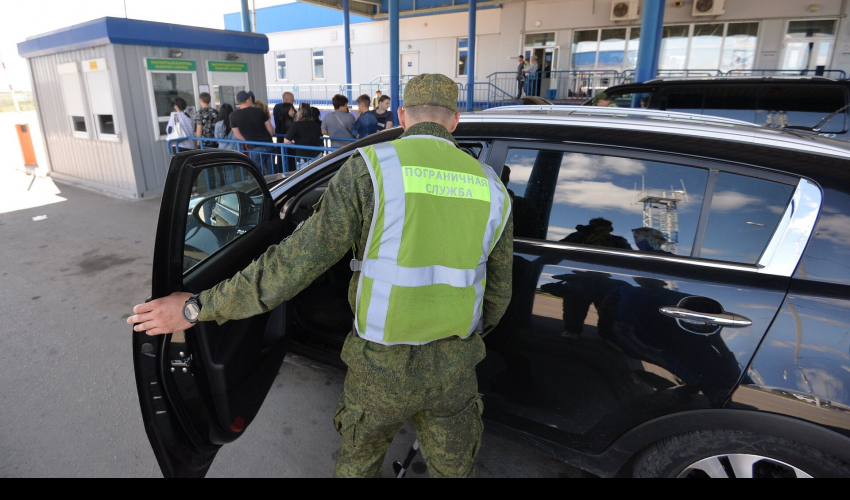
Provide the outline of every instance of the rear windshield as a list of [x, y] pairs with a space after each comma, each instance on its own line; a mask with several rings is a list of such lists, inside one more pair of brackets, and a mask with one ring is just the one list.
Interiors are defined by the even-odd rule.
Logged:
[[[607, 92], [616, 106], [623, 107], [640, 107], [715, 116], [739, 120], [766, 126], [777, 127], [793, 126], [812, 127], [831, 114], [848, 104], [847, 93], [843, 87], [837, 86], [777, 85], [773, 86], [757, 85], [719, 85], [715, 86], [675, 86], [650, 89], [644, 94], [611, 91]], [[822, 127], [821, 133], [843, 133], [847, 131], [847, 111], [834, 117]]]

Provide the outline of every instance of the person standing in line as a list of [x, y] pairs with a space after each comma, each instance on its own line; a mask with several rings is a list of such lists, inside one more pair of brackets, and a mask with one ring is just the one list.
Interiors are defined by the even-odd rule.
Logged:
[[[196, 115], [194, 119], [195, 127], [195, 137], [211, 138], [215, 138], [215, 125], [218, 120], [218, 111], [210, 106], [211, 102], [211, 94], [204, 92], [199, 95], [200, 104], [201, 108]], [[211, 141], [199, 141], [198, 147], [201, 147], [201, 142], [204, 142], [203, 148], [218, 148], [218, 143]]]
[[525, 70], [526, 66], [524, 56], [520, 55], [518, 58], [518, 62], [517, 77], [518, 87], [517, 98], [518, 100], [522, 98], [524, 88], [527, 74]]
[[373, 109], [377, 109], [379, 103], [381, 98], [382, 98], [382, 92], [381, 90], [377, 90], [371, 104]]
[[[275, 134], [281, 136], [285, 136], [294, 121], [295, 111], [294, 107], [295, 97], [293, 93], [289, 92], [285, 92], [282, 96], [282, 103], [275, 105], [272, 112]], [[290, 109], [293, 112], [290, 114]]]
[[473, 477], [484, 428], [475, 367], [487, 354], [482, 338], [497, 326], [511, 301], [513, 254], [513, 212], [507, 191], [493, 169], [462, 152], [452, 134], [459, 122], [457, 83], [443, 75], [424, 74], [411, 79], [405, 90], [405, 107], [399, 111], [399, 120], [405, 131], [399, 140], [364, 148], [352, 155], [332, 179], [313, 214], [289, 237], [231, 278], [197, 295], [179, 293], [136, 306], [127, 322], [138, 332], [159, 335], [188, 330], [198, 321], [228, 321], [267, 313], [292, 298], [355, 249], [349, 299], [355, 322], [341, 354], [349, 369], [333, 422], [343, 439], [334, 477], [380, 477], [388, 449], [394, 436], [411, 417], [431, 477]]
[[[186, 100], [178, 96], [173, 102], [173, 110], [166, 128], [166, 132], [168, 136], [176, 135], [186, 137], [190, 137], [194, 131], [193, 120], [186, 110], [188, 106]], [[176, 147], [178, 152], [193, 150], [196, 144], [192, 139], [179, 142]]]
[[[299, 109], [297, 117], [284, 140], [285, 144], [296, 144], [302, 146], [306, 146], [323, 147], [321, 127], [316, 122], [313, 117], [313, 113], [309, 103], [302, 103]], [[323, 151], [297, 148], [296, 147], [295, 152], [297, 159], [296, 165], [296, 170], [299, 170], [308, 164], [312, 159], [318, 157]]]
[[379, 99], [378, 106], [371, 112], [376, 116], [378, 123], [378, 131], [383, 131], [394, 127], [397, 122], [394, 115], [389, 109], [391, 105], [391, 96], [383, 96]]
[[[238, 109], [231, 116], [231, 125], [233, 133], [237, 140], [272, 144], [273, 130], [269, 119], [263, 110], [252, 105], [250, 95], [244, 91], [240, 91], [236, 97]], [[249, 157], [259, 166], [265, 175], [273, 168], [272, 156], [278, 151], [274, 146], [248, 145]]]
[[[236, 140], [231, 127], [230, 117], [234, 111], [232, 105], [225, 103], [220, 108], [217, 122], [215, 124], [214, 135], [215, 139]], [[223, 142], [218, 142], [218, 148], [239, 151], [239, 143]]]
[[351, 132], [354, 137], [358, 139], [364, 138], [377, 132], [378, 130], [378, 123], [377, 118], [374, 114], [369, 112], [370, 102], [369, 96], [365, 94], [357, 98], [358, 111], [359, 115], [353, 127]]
[[[338, 94], [333, 97], [332, 102], [334, 107], [334, 111], [326, 115], [322, 125], [322, 134], [333, 138], [348, 139], [355, 139], [352, 135], [352, 129], [355, 122], [355, 118], [350, 112], [348, 106], [348, 97]], [[345, 146], [350, 143], [347, 141], [331, 141], [331, 147], [336, 148], [340, 148]]]
[[311, 107], [311, 110], [314, 121], [321, 127], [322, 123], [321, 114], [321, 110], [315, 107]]
[[537, 57], [532, 54], [530, 62], [526, 70], [527, 75], [527, 86], [528, 84], [527, 94], [533, 96], [538, 96], [540, 85], [539, 79], [540, 75], [538, 74], [539, 68]]
[[254, 106], [262, 110], [268, 119], [271, 120], [271, 115], [268, 108], [263, 101], [258, 100], [254, 100]]

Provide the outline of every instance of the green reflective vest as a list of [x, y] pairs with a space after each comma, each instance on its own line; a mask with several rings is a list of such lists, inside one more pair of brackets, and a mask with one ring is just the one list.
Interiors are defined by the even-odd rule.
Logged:
[[465, 338], [481, 328], [486, 277], [486, 263], [505, 226], [511, 207], [507, 191], [491, 167], [480, 163], [447, 140], [431, 136], [410, 136], [399, 140], [359, 149], [370, 171], [375, 195], [375, 207], [363, 261], [352, 261], [352, 270], [361, 271], [358, 286], [355, 327], [358, 334], [364, 339], [385, 345], [403, 344], [420, 345], [454, 336]]

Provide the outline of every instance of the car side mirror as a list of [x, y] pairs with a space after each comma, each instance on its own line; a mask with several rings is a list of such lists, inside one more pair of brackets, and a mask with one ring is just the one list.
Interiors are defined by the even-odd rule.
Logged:
[[228, 193], [218, 194], [202, 200], [195, 207], [192, 214], [197, 224], [203, 227], [214, 228], [235, 228], [239, 227], [246, 213], [254, 204], [250, 201], [244, 193], [238, 192], [230, 192]]

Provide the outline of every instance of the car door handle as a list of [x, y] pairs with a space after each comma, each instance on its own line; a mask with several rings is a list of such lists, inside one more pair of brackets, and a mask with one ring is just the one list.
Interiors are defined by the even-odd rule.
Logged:
[[701, 313], [678, 307], [662, 307], [658, 310], [666, 316], [687, 322], [717, 326], [729, 328], [743, 328], [752, 326], [752, 321], [743, 316], [726, 312], [721, 314], [705, 313]]

